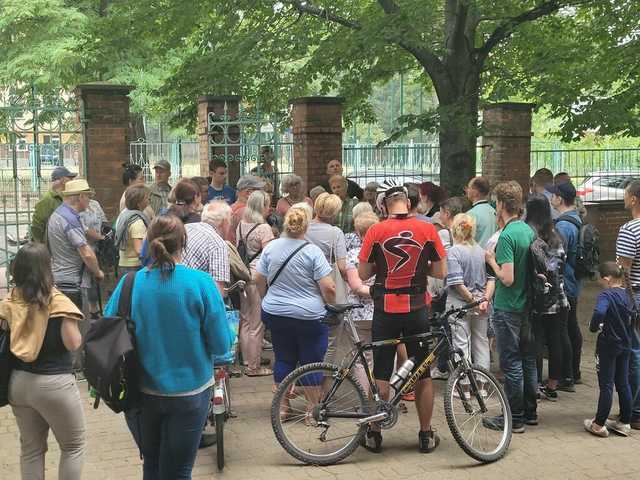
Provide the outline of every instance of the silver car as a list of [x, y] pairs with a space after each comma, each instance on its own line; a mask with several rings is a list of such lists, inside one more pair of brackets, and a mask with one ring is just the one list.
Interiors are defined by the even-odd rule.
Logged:
[[577, 187], [577, 195], [585, 202], [595, 202], [613, 200], [624, 200], [624, 189], [634, 180], [640, 180], [640, 170], [629, 171], [602, 171], [592, 172], [587, 175], [583, 183]]

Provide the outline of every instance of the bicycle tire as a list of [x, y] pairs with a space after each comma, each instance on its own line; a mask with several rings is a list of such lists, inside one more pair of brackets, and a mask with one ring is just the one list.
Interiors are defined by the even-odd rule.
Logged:
[[[323, 455], [315, 455], [298, 447], [291, 442], [284, 431], [280, 412], [280, 408], [283, 396], [289, 393], [300, 377], [315, 370], [323, 370], [332, 375], [338, 372], [339, 366], [327, 363], [320, 362], [305, 365], [294, 370], [281, 382], [273, 398], [271, 410], [271, 417], [272, 425], [276, 438], [281, 445], [290, 455], [304, 463], [318, 466], [331, 465], [337, 463], [351, 455], [358, 447], [366, 431], [367, 425], [358, 428], [355, 434], [348, 444], [334, 453]], [[369, 409], [367, 398], [362, 388], [351, 372], [350, 372], [343, 382], [348, 382], [355, 392], [361, 408]], [[355, 428], [355, 419], [353, 422]]]
[[215, 415], [216, 437], [216, 447], [217, 465], [218, 471], [222, 471], [225, 465], [224, 450], [224, 425], [226, 420], [226, 416], [223, 412]]
[[[493, 389], [497, 392], [500, 405], [507, 420], [506, 425], [506, 432], [503, 432], [503, 437], [498, 447], [493, 451], [488, 453], [479, 451], [467, 442], [455, 418], [453, 402], [455, 387], [459, 379], [466, 377], [466, 372], [460, 364], [450, 376], [446, 388], [444, 398], [444, 407], [446, 419], [450, 430], [455, 440], [465, 453], [476, 460], [483, 463], [492, 463], [502, 458], [506, 454], [511, 440], [512, 430], [511, 414], [509, 404], [505, 393], [498, 381], [492, 374], [485, 369], [477, 366], [471, 366], [475, 377], [477, 371], [490, 382]], [[475, 401], [472, 397], [470, 401]]]

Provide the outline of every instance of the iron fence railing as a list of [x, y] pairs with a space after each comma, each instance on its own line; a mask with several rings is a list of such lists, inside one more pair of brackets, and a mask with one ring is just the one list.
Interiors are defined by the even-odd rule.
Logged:
[[531, 174], [541, 168], [548, 168], [554, 174], [562, 172], [568, 173], [576, 187], [579, 195], [584, 201], [589, 202], [612, 200], [622, 200], [624, 196], [624, 189], [631, 181], [640, 179], [640, 149], [582, 149], [578, 150], [535, 150], [531, 152]]

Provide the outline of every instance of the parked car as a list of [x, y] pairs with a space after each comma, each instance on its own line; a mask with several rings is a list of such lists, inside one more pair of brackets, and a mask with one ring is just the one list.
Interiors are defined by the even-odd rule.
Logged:
[[360, 187], [365, 188], [367, 183], [374, 182], [380, 184], [385, 180], [392, 178], [398, 182], [405, 183], [415, 183], [419, 184], [423, 182], [430, 181], [435, 183], [439, 183], [439, 173], [426, 172], [415, 170], [406, 170], [392, 167], [388, 168], [366, 169], [353, 171], [347, 174], [347, 178], [357, 183]]
[[584, 181], [577, 189], [577, 193], [584, 202], [595, 202], [611, 200], [624, 200], [624, 189], [634, 180], [640, 180], [640, 170], [634, 171], [602, 171], [592, 172], [587, 175]]

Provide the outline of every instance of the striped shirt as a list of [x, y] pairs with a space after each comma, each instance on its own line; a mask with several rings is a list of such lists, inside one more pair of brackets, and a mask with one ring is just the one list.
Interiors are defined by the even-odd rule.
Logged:
[[630, 275], [631, 283], [633, 288], [640, 288], [640, 217], [625, 224], [620, 228], [616, 243], [616, 256], [633, 259]]
[[196, 223], [190, 223], [185, 225], [187, 240], [183, 255], [182, 262], [185, 266], [198, 270], [204, 271], [212, 276], [213, 280], [220, 282], [230, 282], [230, 269], [228, 248], [225, 242], [219, 235], [214, 227], [204, 222], [198, 222]]

